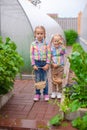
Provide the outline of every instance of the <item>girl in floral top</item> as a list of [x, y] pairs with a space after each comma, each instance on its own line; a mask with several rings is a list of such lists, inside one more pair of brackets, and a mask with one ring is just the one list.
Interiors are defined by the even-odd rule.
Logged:
[[[53, 77], [55, 74], [56, 77], [61, 79], [62, 82], [63, 75], [64, 71], [63, 73], [64, 69], [64, 59], [65, 51], [64, 40], [61, 35], [56, 34], [52, 37], [51, 44], [51, 57], [52, 55], [51, 60], [51, 72]], [[57, 91], [57, 86], [56, 88], [55, 84], [53, 84], [52, 91], [51, 99], [52, 98], [57, 98], [55, 97], [60, 98], [61, 98], [61, 91], [59, 91], [61, 90]], [[60, 89], [62, 87], [60, 83], [60, 86], [58, 85]]]
[[[35, 81], [37, 82], [41, 81], [45, 81], [46, 79], [46, 86], [43, 90], [44, 100], [47, 101], [49, 100], [48, 90], [48, 86], [47, 71], [48, 71], [51, 57], [51, 53], [50, 46], [46, 44], [48, 43], [45, 42], [45, 34], [46, 36], [45, 28], [42, 26], [37, 26], [35, 29], [34, 33], [35, 37], [35, 41], [33, 42], [32, 42], [30, 50], [30, 55], [31, 63], [33, 67], [35, 74]], [[35, 95], [34, 97], [34, 101], [38, 101], [40, 98], [41, 93], [39, 89], [36, 89]]]

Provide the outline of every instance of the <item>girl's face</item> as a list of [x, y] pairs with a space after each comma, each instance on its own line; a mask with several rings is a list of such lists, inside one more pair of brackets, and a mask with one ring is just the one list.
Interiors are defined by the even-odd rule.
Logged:
[[39, 42], [41, 42], [45, 36], [45, 33], [43, 29], [39, 28], [37, 28], [35, 32], [35, 36]]
[[54, 36], [53, 41], [52, 42], [55, 48], [59, 48], [58, 47], [60, 44], [59, 40], [60, 42], [60, 38], [58, 36]]

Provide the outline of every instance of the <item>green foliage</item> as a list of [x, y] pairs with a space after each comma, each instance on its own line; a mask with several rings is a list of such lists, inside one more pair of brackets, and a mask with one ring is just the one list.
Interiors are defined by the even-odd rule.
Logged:
[[74, 112], [75, 111], [79, 108], [80, 108], [81, 104], [80, 106], [80, 103], [78, 99], [73, 101], [69, 104], [70, 112]]
[[73, 45], [76, 41], [76, 40], [78, 37], [78, 33], [76, 31], [72, 30], [68, 30], [64, 31], [64, 32], [66, 40], [66, 44], [69, 45]]
[[70, 104], [70, 99], [67, 97], [66, 96], [64, 100], [60, 105], [60, 107], [63, 112], [67, 113], [69, 111], [69, 107], [68, 104]]
[[14, 79], [15, 81], [16, 74], [20, 72], [20, 67], [24, 64], [23, 59], [18, 53], [16, 50], [16, 48], [17, 48], [15, 43], [14, 42], [9, 39], [11, 38], [6, 38], [6, 39], [5, 43], [2, 38], [1, 36], [0, 39], [0, 94], [5, 94], [9, 92], [11, 90], [12, 90], [14, 83]]
[[72, 126], [79, 129], [80, 130], [87, 130], [87, 113], [82, 117], [83, 118], [79, 117], [72, 121]]
[[75, 44], [73, 45], [72, 54], [68, 57], [69, 59], [70, 65], [70, 69], [73, 70], [76, 76], [74, 79], [76, 82], [76, 84], [75, 84], [71, 87], [68, 89], [73, 92], [69, 95], [70, 100], [74, 101], [78, 99], [80, 104], [80, 107], [87, 107], [87, 54], [83, 49], [80, 44]]
[[[72, 52], [70, 56], [68, 57], [70, 64], [70, 69], [75, 73], [76, 77], [73, 78], [76, 83], [71, 85], [72, 86], [66, 86], [64, 89], [64, 93], [65, 97], [64, 102], [66, 103], [67, 109], [70, 111], [68, 112], [73, 112], [78, 110], [80, 108], [87, 108], [87, 54], [83, 49], [80, 44], [76, 43], [78, 44], [73, 44]], [[87, 112], [83, 117], [79, 117], [72, 121], [72, 126], [75, 127], [80, 130], [86, 130], [87, 128]], [[68, 98], [68, 103], [66, 102], [67, 100]]]
[[62, 118], [62, 116], [60, 115], [56, 115], [50, 119], [49, 123], [52, 125], [57, 125], [57, 126], [61, 124]]
[[[49, 124], [56, 126], [62, 125], [61, 124], [63, 120], [63, 116], [60, 114], [58, 114], [54, 116], [49, 120]], [[53, 100], [49, 100], [49, 103], [53, 105], [58, 105], [56, 106], [60, 107], [60, 104], [57, 99]]]

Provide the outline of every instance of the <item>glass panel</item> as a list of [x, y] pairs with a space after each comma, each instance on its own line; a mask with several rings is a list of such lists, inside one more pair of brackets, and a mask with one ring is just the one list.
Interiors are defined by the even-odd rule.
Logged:
[[10, 37], [12, 41], [13, 40], [17, 45], [17, 49], [20, 54], [21, 54], [24, 59], [24, 63], [25, 63], [24, 67], [22, 68], [22, 72], [25, 73], [30, 73], [31, 68], [30, 63], [29, 55], [30, 43], [32, 42], [33, 38], [33, 33], [32, 28], [29, 21], [28, 20], [23, 10], [20, 5], [17, 1], [18, 0], [1, 0], [1, 36], [2, 34], [3, 38], [8, 37]]

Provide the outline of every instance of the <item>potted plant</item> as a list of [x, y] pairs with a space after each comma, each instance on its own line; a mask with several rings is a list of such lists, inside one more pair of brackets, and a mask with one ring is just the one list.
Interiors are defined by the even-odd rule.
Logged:
[[16, 50], [16, 48], [17, 48], [15, 43], [12, 41], [11, 40], [8, 36], [5, 40], [4, 42], [1, 36], [0, 37], [0, 95], [1, 95], [0, 97], [2, 97], [2, 95], [4, 95], [11, 91], [13, 89], [14, 83], [15, 78], [17, 74], [18, 73], [20, 72], [20, 68], [23, 64], [23, 59], [18, 53]]

